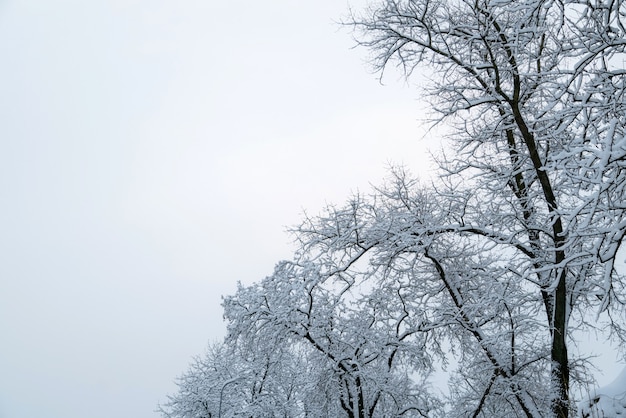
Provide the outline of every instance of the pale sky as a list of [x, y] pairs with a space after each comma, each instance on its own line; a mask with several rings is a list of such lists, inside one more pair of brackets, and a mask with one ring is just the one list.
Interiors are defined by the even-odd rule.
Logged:
[[224, 337], [220, 296], [234, 292], [237, 280], [248, 284], [269, 274], [277, 261], [290, 256], [291, 249], [285, 228], [298, 222], [304, 209], [314, 214], [328, 202], [342, 203], [352, 192], [380, 183], [390, 162], [403, 164], [417, 174], [428, 168], [427, 148], [438, 143], [428, 138], [420, 121], [425, 115], [418, 89], [391, 73], [382, 86], [366, 65], [367, 52], [354, 47], [349, 31], [332, 22], [346, 13], [349, 3], [339, 0], [298, 1], [130, 0], [0, 0], [0, 313], [0, 418], [155, 418], [157, 403], [176, 390], [174, 379], [185, 371], [193, 355], [201, 355], [209, 341]]

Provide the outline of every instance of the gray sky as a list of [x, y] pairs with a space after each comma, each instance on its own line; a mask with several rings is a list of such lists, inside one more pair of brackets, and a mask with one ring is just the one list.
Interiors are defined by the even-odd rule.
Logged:
[[291, 254], [285, 227], [297, 223], [303, 209], [315, 214], [327, 202], [343, 202], [350, 192], [380, 182], [390, 161], [402, 163], [417, 173], [427, 166], [425, 133], [418, 120], [423, 115], [417, 91], [392, 74], [382, 87], [365, 66], [366, 50], [354, 49], [350, 34], [332, 22], [347, 11], [347, 3], [335, 0], [300, 1], [129, 0], [0, 0], [0, 327], [0, 418], [154, 418], [156, 405], [176, 389], [172, 381], [186, 369], [191, 357], [202, 353], [208, 341], [222, 338], [221, 295], [234, 292], [238, 279], [247, 284], [270, 273], [275, 262]]

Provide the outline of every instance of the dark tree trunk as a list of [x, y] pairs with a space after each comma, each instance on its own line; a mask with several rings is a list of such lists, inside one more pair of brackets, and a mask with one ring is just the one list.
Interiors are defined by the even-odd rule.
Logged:
[[552, 337], [552, 348], [551, 352], [552, 368], [552, 376], [555, 393], [555, 399], [552, 407], [555, 417], [560, 418], [569, 418], [569, 398], [568, 394], [569, 386], [569, 371], [568, 356], [566, 342], [566, 309], [567, 305], [566, 272], [562, 271], [555, 294], [554, 327]]

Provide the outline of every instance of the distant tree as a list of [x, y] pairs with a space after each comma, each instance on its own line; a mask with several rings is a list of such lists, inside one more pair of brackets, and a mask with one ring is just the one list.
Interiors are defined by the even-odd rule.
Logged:
[[[279, 263], [271, 276], [223, 300], [229, 333], [224, 343], [233, 350], [249, 377], [246, 396], [238, 398], [238, 408], [260, 408], [250, 416], [373, 417], [542, 417], [565, 418], [575, 415], [572, 386], [583, 383], [585, 356], [570, 349], [575, 332], [595, 329], [626, 344], [624, 278], [614, 266], [626, 232], [626, 106], [625, 93], [626, 4], [618, 0], [377, 0], [363, 13], [354, 13], [347, 24], [354, 26], [358, 42], [371, 50], [377, 70], [398, 64], [408, 75], [424, 70], [433, 79], [428, 89], [437, 121], [450, 127], [449, 146], [438, 160], [442, 175], [427, 188], [397, 168], [388, 182], [370, 194], [354, 196], [345, 206], [331, 206], [319, 216], [307, 218], [293, 231], [298, 247], [292, 260]], [[451, 375], [449, 397], [442, 396], [425, 385], [435, 365], [455, 360], [459, 366]], [[191, 391], [180, 399], [195, 399]]]

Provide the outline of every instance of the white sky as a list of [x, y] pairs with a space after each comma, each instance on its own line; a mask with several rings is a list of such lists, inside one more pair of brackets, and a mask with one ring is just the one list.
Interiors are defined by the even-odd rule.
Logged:
[[381, 181], [389, 162], [403, 163], [417, 173], [428, 165], [418, 92], [392, 74], [383, 87], [365, 65], [366, 51], [354, 48], [349, 32], [332, 22], [347, 12], [347, 3], [335, 0], [301, 1], [129, 0], [0, 0], [0, 293], [0, 418], [156, 418], [155, 407], [176, 389], [172, 381], [186, 369], [192, 356], [201, 354], [209, 340], [222, 338], [221, 295], [234, 292], [237, 280], [249, 283], [270, 273], [275, 262], [290, 255], [289, 237], [283, 229], [298, 222], [303, 209], [315, 214], [326, 202], [343, 202], [350, 192]]

